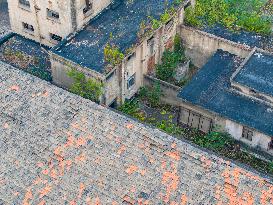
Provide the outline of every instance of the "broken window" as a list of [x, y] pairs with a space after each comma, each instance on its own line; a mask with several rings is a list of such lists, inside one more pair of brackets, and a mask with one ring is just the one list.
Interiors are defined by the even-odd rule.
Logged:
[[32, 32], [34, 32], [34, 27], [32, 25], [22, 22], [24, 23], [22, 23], [24, 30]]
[[127, 84], [127, 89], [131, 88], [135, 83], [135, 78], [136, 74], [134, 74], [128, 79]]
[[246, 139], [250, 141], [252, 141], [253, 135], [253, 131], [246, 127], [243, 127], [242, 136], [242, 138]]
[[19, 4], [25, 6], [26, 7], [30, 7], [30, 3], [29, 0], [19, 0]]
[[59, 13], [49, 9], [47, 9], [47, 17], [55, 19], [59, 19]]
[[59, 42], [62, 41], [62, 37], [55, 34], [50, 33], [50, 36], [51, 40]]
[[90, 0], [85, 0], [86, 3], [84, 4], [86, 5], [84, 9], [83, 10], [84, 15], [85, 14], [92, 9], [92, 2], [91, 4]]

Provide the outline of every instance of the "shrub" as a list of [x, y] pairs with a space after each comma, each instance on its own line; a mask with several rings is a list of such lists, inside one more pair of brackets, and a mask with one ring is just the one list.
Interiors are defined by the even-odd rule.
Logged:
[[87, 79], [85, 75], [82, 73], [72, 68], [67, 74], [70, 78], [72, 78], [74, 82], [73, 83], [70, 88], [70, 91], [80, 96], [93, 101], [99, 103], [99, 97], [102, 95], [103, 91], [103, 84], [100, 82], [94, 79]]
[[117, 46], [111, 46], [109, 43], [105, 46], [104, 51], [104, 57], [105, 61], [109, 63], [114, 66], [121, 64], [122, 60], [124, 59], [124, 55], [119, 49]]
[[139, 95], [140, 99], [144, 100], [142, 101], [147, 101], [150, 107], [158, 107], [160, 104], [160, 97], [162, 96], [162, 92], [160, 87], [160, 83], [158, 82], [156, 82], [151, 89], [144, 87], [140, 88]]

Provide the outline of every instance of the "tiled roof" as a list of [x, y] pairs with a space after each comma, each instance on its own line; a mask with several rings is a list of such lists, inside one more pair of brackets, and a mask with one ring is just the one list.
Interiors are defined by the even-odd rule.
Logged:
[[187, 102], [189, 102], [202, 108], [213, 112], [239, 123], [255, 129], [270, 136], [273, 136], [273, 112], [271, 107], [261, 102], [257, 102], [250, 98], [242, 96], [233, 92], [230, 88], [230, 78], [241, 61], [235, 56], [227, 52], [220, 50], [218, 50], [202, 69], [197, 74], [191, 81], [178, 95], [178, 97]]
[[115, 8], [110, 7], [107, 9], [93, 20], [81, 31], [73, 38], [53, 52], [78, 64], [102, 73], [105, 65], [103, 52], [105, 46], [110, 40], [111, 33], [114, 38], [110, 41], [118, 46], [123, 52], [137, 42], [138, 39], [137, 34], [140, 28], [140, 24], [142, 20], [147, 20], [149, 15], [158, 18], [164, 12], [166, 3], [167, 1], [170, 6], [174, 0], [134, 0], [130, 1], [125, 1]]
[[85, 99], [67, 92], [35, 77], [0, 62], [0, 204], [21, 204], [25, 205], [34, 204], [44, 205], [81, 204], [110, 204], [114, 205], [125, 204], [163, 204], [180, 205], [193, 204], [256, 204], [271, 205], [273, 200], [273, 180], [255, 172], [200, 149], [186, 142], [178, 140], [157, 130], [145, 126]]
[[255, 89], [256, 91], [261, 92], [268, 95], [273, 96], [273, 54], [270, 54], [262, 52], [256, 51], [250, 58], [243, 67], [233, 80], [238, 83], [244, 86]]

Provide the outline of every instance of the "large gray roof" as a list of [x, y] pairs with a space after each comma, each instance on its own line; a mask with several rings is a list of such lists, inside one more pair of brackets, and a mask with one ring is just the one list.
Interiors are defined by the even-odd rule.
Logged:
[[273, 54], [271, 54], [263, 52], [256, 51], [250, 58], [243, 67], [233, 80], [238, 83], [244, 86], [246, 86], [255, 90], [271, 96], [273, 96]]
[[272, 179], [266, 177], [230, 162], [215, 155], [202, 150], [186, 142], [178, 140], [166, 134], [138, 123], [87, 100], [67, 92], [35, 77], [0, 62], [0, 204], [44, 205], [81, 204], [141, 204], [141, 200], [145, 204], [182, 204], [245, 204], [243, 203], [270, 205], [273, 199], [272, 194], [273, 187]]
[[236, 122], [255, 129], [269, 136], [273, 136], [273, 115], [272, 108], [264, 103], [256, 101], [248, 97], [243, 96], [236, 93], [231, 90], [230, 79], [231, 76], [239, 65], [241, 61], [238, 57], [222, 50], [218, 50], [209, 60], [205, 66], [198, 72], [187, 86], [179, 92], [178, 97], [185, 101], [213, 112], [219, 115], [232, 120]]

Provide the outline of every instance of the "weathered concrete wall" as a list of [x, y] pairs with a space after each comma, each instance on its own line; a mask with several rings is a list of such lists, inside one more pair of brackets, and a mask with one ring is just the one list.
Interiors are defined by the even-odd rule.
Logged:
[[136, 122], [99, 105], [67, 92], [55, 86], [9, 66], [0, 63], [0, 143], [1, 174], [0, 199], [0, 204], [48, 204], [52, 205], [75, 204], [111, 204], [115, 205], [126, 204], [207, 205], [273, 205], [273, 179], [256, 172], [249, 168], [222, 158], [213, 153], [202, 149], [185, 141], [179, 140], [157, 130]]
[[[229, 133], [234, 139], [241, 141], [250, 146], [254, 148], [257, 148], [272, 155], [273, 155], [273, 150], [269, 150], [268, 147], [271, 140], [271, 136], [266, 135], [257, 131], [257, 130], [252, 129], [253, 133], [253, 137], [252, 141], [247, 140], [242, 137], [243, 125], [226, 118], [224, 118], [214, 113], [208, 111], [204, 109], [197, 106], [195, 106], [189, 103], [183, 102], [180, 99], [179, 105], [180, 103], [181, 108], [186, 108], [186, 109], [194, 112], [212, 120], [213, 124], [213, 128], [214, 127], [220, 131], [225, 131]], [[180, 115], [180, 123], [183, 118], [183, 117], [184, 116]]]
[[174, 106], [178, 106], [180, 105], [180, 101], [177, 97], [178, 93], [181, 88], [177, 86], [175, 86], [171, 84], [151, 76], [145, 75], [144, 78], [144, 85], [150, 87], [154, 86], [157, 82], [158, 83], [160, 84], [160, 88], [162, 92], [163, 96], [161, 97], [161, 101], [164, 103], [169, 104]]
[[120, 97], [119, 74], [119, 69], [113, 69], [111, 72], [115, 73], [109, 78], [106, 77], [109, 75], [104, 75], [100, 73], [94, 71], [88, 68], [84, 68], [80, 66], [79, 65], [52, 53], [50, 55], [51, 65], [52, 71], [53, 83], [59, 86], [64, 88], [69, 89], [73, 81], [67, 74], [72, 68], [75, 69], [80, 72], [84, 73], [87, 78], [94, 79], [98, 81], [103, 83], [104, 87], [104, 91], [102, 96], [100, 100], [101, 104], [109, 105], [113, 100], [117, 98], [118, 103], [120, 101]]
[[251, 52], [251, 48], [222, 38], [213, 35], [193, 28], [182, 25], [180, 27], [180, 31], [179, 31], [185, 45], [186, 49], [186, 56], [190, 58], [194, 64], [198, 67], [202, 67], [208, 60], [212, 55], [215, 52], [219, 49], [221, 49], [230, 53], [234, 54], [243, 58], [247, 57], [250, 52]]

